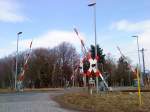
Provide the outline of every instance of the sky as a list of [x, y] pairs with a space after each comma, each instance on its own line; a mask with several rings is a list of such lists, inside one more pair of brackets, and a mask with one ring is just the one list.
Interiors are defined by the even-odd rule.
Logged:
[[[78, 52], [80, 53], [80, 42], [73, 30], [73, 26], [77, 28], [79, 32], [81, 37], [84, 41], [87, 48], [89, 48], [91, 44], [94, 44], [94, 12], [93, 7], [89, 7], [88, 4], [93, 0], [0, 0], [0, 54], [0, 58], [16, 52], [16, 47], [17, 33], [21, 31], [22, 33], [19, 38], [19, 51], [23, 51], [29, 48], [30, 41], [34, 40], [33, 41], [33, 48], [45, 47], [46, 48], [52, 48], [64, 41], [69, 42], [74, 45]], [[139, 45], [140, 49], [145, 48], [145, 59], [146, 69], [150, 69], [150, 57], [149, 59], [150, 51], [150, 12], [150, 0], [96, 0], [96, 24], [97, 38], [97, 42], [103, 50], [105, 54], [109, 54], [110, 55], [117, 60], [120, 56], [117, 46], [121, 49], [122, 53], [129, 58], [134, 65], [138, 64], [137, 47], [136, 38], [131, 36], [138, 35], [139, 39]], [[140, 52], [141, 64], [142, 66], [142, 56]]]

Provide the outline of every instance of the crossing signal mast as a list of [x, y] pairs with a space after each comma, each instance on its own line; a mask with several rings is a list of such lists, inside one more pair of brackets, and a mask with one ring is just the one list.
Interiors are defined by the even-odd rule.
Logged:
[[[127, 58], [126, 57], [122, 52], [119, 46], [117, 46], [117, 49], [122, 57], [123, 57], [128, 64], [128, 66], [134, 74], [136, 77], [137, 72], [137, 68], [135, 68], [129, 64]], [[135, 86], [137, 86], [137, 83], [135, 81]], [[134, 80], [137, 81], [137, 80], [138, 79]]]
[[126, 59], [126, 58], [122, 52], [121, 51], [118, 45], [117, 48], [120, 53], [122, 57]]
[[[107, 84], [102, 75], [100, 71], [96, 69], [98, 57], [94, 59], [91, 58], [91, 53], [89, 52], [88, 51], [86, 47], [85, 46], [84, 42], [81, 38], [77, 29], [75, 28], [74, 27], [74, 32], [75, 32], [77, 36], [80, 41], [81, 45], [81, 49], [83, 54], [83, 60], [80, 61], [80, 70], [81, 72], [79, 73], [83, 75], [84, 86], [86, 86], [86, 77], [90, 77], [91, 80], [91, 78], [92, 73], [93, 71], [96, 77], [100, 77], [104, 83], [107, 89], [109, 90], [108, 84]], [[87, 71], [84, 71], [83, 67], [84, 69], [83, 63], [86, 62], [90, 65], [89, 66]], [[90, 79], [89, 82], [90, 84]]]
[[126, 57], [122, 52], [119, 46], [117, 46], [117, 49], [122, 57], [124, 58], [129, 65], [128, 67], [133, 71], [131, 72], [135, 72], [134, 68], [128, 63], [128, 61]]
[[81, 38], [77, 29], [75, 28], [73, 28], [73, 29], [77, 36], [80, 41], [81, 45], [81, 50], [83, 54], [82, 58], [84, 58], [80, 60], [80, 66], [79, 64], [80, 74], [84, 76], [83, 77], [84, 87], [86, 87], [86, 74], [84, 73], [83, 66], [83, 60], [85, 60], [85, 58], [86, 58], [88, 53], [87, 52], [87, 48], [85, 46], [84, 42]]

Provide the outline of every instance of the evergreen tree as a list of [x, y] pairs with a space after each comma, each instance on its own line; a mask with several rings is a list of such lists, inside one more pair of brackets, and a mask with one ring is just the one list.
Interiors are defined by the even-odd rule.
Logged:
[[116, 78], [115, 78], [117, 82], [118, 82], [120, 86], [129, 86], [132, 80], [131, 74], [131, 70], [130, 70], [128, 61], [123, 57], [120, 57], [118, 61], [118, 66], [116, 72]]
[[[105, 54], [103, 54], [103, 49], [98, 46], [100, 45], [97, 45], [97, 55], [99, 58], [98, 63], [101, 64], [99, 63], [104, 64], [105, 60]], [[95, 57], [95, 46], [93, 45], [91, 45], [91, 50], [90, 50], [92, 58], [94, 59]]]
[[[97, 51], [98, 61], [97, 65], [98, 63], [98, 68], [101, 72], [105, 71], [103, 69], [103, 66], [105, 62], [105, 54], [103, 54], [103, 49], [98, 46], [100, 45], [97, 45]], [[91, 45], [91, 51], [90, 49], [91, 55], [91, 56], [94, 60], [95, 56], [95, 46], [93, 45]]]

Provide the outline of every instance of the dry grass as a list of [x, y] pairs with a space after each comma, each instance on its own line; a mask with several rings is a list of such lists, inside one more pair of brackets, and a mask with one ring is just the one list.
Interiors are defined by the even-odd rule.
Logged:
[[60, 96], [57, 97], [57, 101], [63, 105], [61, 106], [68, 107], [74, 109], [91, 112], [150, 112], [150, 94], [148, 93], [142, 93], [142, 106], [139, 106], [138, 102], [138, 98], [137, 93], [131, 93], [123, 92], [125, 93], [113, 92], [108, 92], [110, 93], [106, 93], [96, 94], [92, 95], [92, 96], [86, 93], [75, 93], [67, 94]]

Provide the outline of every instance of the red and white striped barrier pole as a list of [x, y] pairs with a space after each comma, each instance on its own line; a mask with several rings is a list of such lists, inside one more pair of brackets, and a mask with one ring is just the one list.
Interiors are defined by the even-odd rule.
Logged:
[[28, 55], [27, 53], [27, 57], [24, 64], [23, 69], [23, 70], [20, 74], [18, 80], [22, 82], [24, 80], [24, 76], [25, 72], [27, 69], [28, 65], [28, 61], [30, 57], [32, 45], [32, 40], [30, 44], [30, 49]]
[[[81, 52], [82, 50], [84, 57], [83, 55], [83, 59], [86, 58], [87, 52], [87, 50], [85, 46], [84, 42], [81, 38], [77, 29], [75, 28], [74, 27], [74, 32], [75, 32], [77, 36], [80, 41], [81, 45]], [[81, 60], [80, 63], [80, 74], [84, 75], [83, 76], [84, 87], [86, 87], [86, 75], [83, 70], [83, 60]]]

